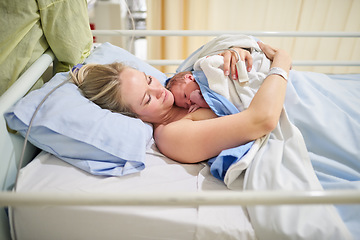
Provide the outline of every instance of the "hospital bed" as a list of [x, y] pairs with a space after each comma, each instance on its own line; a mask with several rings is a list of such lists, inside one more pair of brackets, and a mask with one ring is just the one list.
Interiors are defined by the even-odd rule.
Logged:
[[[141, 161], [101, 166], [88, 159], [87, 151], [92, 156], [100, 155], [97, 160], [101, 162], [103, 154], [123, 156], [106, 149], [101, 142], [87, 142], [86, 148], [73, 136], [59, 136], [54, 129], [63, 122], [64, 108], [75, 104], [79, 98], [77, 90], [69, 84], [59, 87], [60, 95], [50, 94], [43, 107], [49, 110], [49, 115], [40, 110], [38, 119], [50, 117], [59, 121], [52, 127], [44, 130], [44, 125], [40, 126], [34, 122], [33, 131], [38, 135], [30, 134], [25, 149], [23, 140], [26, 135], [26, 126], [19, 127], [21, 135], [8, 128], [4, 117], [14, 105], [23, 99], [24, 108], [33, 112], [46, 93], [68, 78], [67, 73], [58, 74], [41, 89], [46, 89], [34, 103], [28, 100], [35, 98], [28, 91], [41, 75], [46, 71], [54, 59], [52, 52], [48, 51], [36, 61], [0, 99], [1, 117], [0, 144], [1, 159], [0, 178], [2, 189], [0, 196], [1, 213], [0, 239], [9, 239], [11, 234], [13, 239], [223, 239], [263, 239], [263, 234], [259, 228], [253, 225], [250, 208], [257, 206], [261, 208], [274, 207], [286, 215], [286, 209], [304, 206], [313, 207], [314, 210], [320, 206], [340, 206], [337, 211], [346, 213], [340, 220], [337, 215], [331, 221], [346, 225], [350, 229], [348, 239], [360, 237], [356, 234], [360, 225], [360, 183], [359, 150], [352, 154], [356, 156], [350, 166], [343, 166], [345, 176], [352, 168], [351, 179], [344, 176], [338, 186], [349, 181], [354, 182], [350, 187], [326, 188], [316, 191], [284, 191], [280, 189], [274, 190], [244, 191], [230, 190], [223, 182], [212, 175], [207, 163], [187, 164], [180, 164], [164, 156], [157, 150], [151, 135], [152, 127], [139, 121], [129, 124], [129, 119], [110, 118], [111, 128], [103, 131], [114, 132], [114, 126], [127, 125], [133, 132], [121, 135], [131, 134], [135, 136], [128, 143], [126, 151], [130, 148]], [[115, 61], [123, 61], [165, 81], [167, 77], [147, 63], [138, 59], [121, 48], [106, 43], [96, 47], [85, 63], [95, 62], [104, 63]], [[357, 94], [360, 89], [360, 73], [356, 74], [301, 76], [302, 81], [308, 79], [311, 85], [318, 79], [322, 85], [327, 77], [335, 82], [334, 89], [338, 81], [348, 91], [340, 94], [344, 98]], [[113, 31], [99, 34], [142, 35], [203, 35], [213, 36], [226, 33], [239, 34], [234, 32], [150, 31], [131, 32], [125, 31]], [[296, 226], [283, 238], [301, 238], [310, 226], [301, 225], [294, 219], [306, 219], [307, 216], [287, 216], [285, 226], [289, 223]], [[260, 37], [264, 34], [301, 37], [301, 34], [317, 37], [319, 33], [274, 33], [244, 32]], [[355, 119], [355, 125], [359, 123], [359, 97], [347, 110]], [[359, 62], [322, 62], [318, 65], [346, 65], [359, 66]], [[48, 104], [58, 101], [63, 96], [70, 99], [60, 108]], [[178, 62], [148, 61], [152, 64], [180, 64]], [[340, 33], [344, 37], [359, 37], [359, 33]], [[90, 106], [92, 116], [101, 109]], [[98, 127], [92, 121], [81, 127]], [[327, 106], [317, 105], [310, 107], [316, 111]], [[100, 139], [110, 143], [115, 139], [105, 137]], [[324, 182], [329, 183], [334, 179], [327, 181], [326, 176], [319, 173]], [[325, 98], [332, 98], [338, 96], [329, 94], [323, 93]], [[294, 60], [294, 66], [308, 64]], [[84, 161], [76, 161], [74, 154], [82, 153], [77, 158]], [[242, 184], [245, 172], [238, 176]], [[295, 113], [292, 117], [298, 121], [302, 120]], [[99, 118], [105, 118], [112, 113], [107, 112]], [[74, 122], [68, 123], [64, 128], [71, 128]], [[83, 99], [81, 104], [88, 106], [89, 102]], [[339, 33], [327, 33], [327, 38]], [[350, 122], [343, 122], [338, 123], [347, 126]], [[283, 233], [287, 231], [286, 226], [284, 230], [275, 230]], [[316, 119], [307, 119], [309, 124]], [[318, 237], [326, 233], [319, 231]], [[357, 126], [349, 125], [355, 131]], [[32, 114], [25, 117], [29, 121]], [[296, 223], [301, 229], [297, 232]], [[333, 148], [325, 145], [323, 149]], [[309, 150], [309, 154], [316, 155], [315, 153]], [[68, 114], [80, 111], [76, 109]], [[65, 156], [61, 151], [68, 151]], [[355, 138], [360, 135], [355, 132]], [[19, 164], [22, 169], [18, 172]]]

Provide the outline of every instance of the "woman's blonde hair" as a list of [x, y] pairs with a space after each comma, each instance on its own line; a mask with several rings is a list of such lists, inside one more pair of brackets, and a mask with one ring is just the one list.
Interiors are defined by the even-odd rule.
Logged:
[[96, 104], [102, 108], [107, 109], [111, 111], [121, 113], [133, 117], [138, 117], [130, 108], [127, 104], [123, 102], [120, 92], [121, 81], [119, 75], [127, 66], [121, 63], [112, 63], [110, 64], [88, 64], [84, 65], [80, 68], [75, 68], [74, 70], [70, 71], [71, 79], [82, 91], [85, 97], [92, 101]]

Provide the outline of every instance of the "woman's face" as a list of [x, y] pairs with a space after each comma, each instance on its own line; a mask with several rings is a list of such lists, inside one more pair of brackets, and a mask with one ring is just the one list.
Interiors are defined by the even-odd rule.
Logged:
[[131, 109], [144, 121], [152, 123], [161, 123], [164, 116], [169, 112], [172, 107], [174, 102], [174, 98], [171, 92], [164, 87], [155, 77], [149, 76], [144, 73], [132, 68], [126, 68], [120, 73], [121, 84], [121, 88], [120, 90], [123, 101], [130, 106]]

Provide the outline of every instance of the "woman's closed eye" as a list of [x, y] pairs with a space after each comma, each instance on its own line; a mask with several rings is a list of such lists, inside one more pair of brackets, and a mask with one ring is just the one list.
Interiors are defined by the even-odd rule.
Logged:
[[[144, 101], [144, 105], [146, 105], [150, 103], [151, 101], [151, 96], [149, 93], [144, 95], [144, 99], [147, 98], [145, 102]], [[153, 82], [153, 78], [151, 76], [147, 76], [144, 72], [144, 75], [148, 85], [149, 85]]]
[[[148, 80], [148, 85], [149, 85], [153, 82], [153, 78], [151, 76], [147, 76]], [[152, 95], [148, 94], [148, 99], [145, 104], [149, 104], [151, 101], [151, 96]]]
[[145, 103], [145, 105], [149, 104], [151, 101], [151, 97], [149, 93], [148, 95], [148, 99]]

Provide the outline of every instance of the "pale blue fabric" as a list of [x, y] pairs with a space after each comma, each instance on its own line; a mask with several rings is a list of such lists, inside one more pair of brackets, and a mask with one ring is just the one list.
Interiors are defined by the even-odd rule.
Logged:
[[[346, 189], [355, 189], [360, 190], [360, 106], [360, 74], [328, 75], [317, 73], [291, 71], [286, 97], [285, 104], [289, 118], [301, 131], [305, 141], [314, 170], [320, 182], [325, 190]], [[342, 218], [353, 235], [355, 239], [359, 239], [360, 233], [360, 205], [336, 205], [337, 209]]]
[[121, 62], [128, 66], [130, 66], [156, 78], [163, 84], [167, 78], [165, 74], [155, 68], [127, 51], [119, 47], [113, 45], [109, 43], [103, 43], [93, 51], [89, 57], [85, 60], [85, 64], [88, 63], [96, 63], [107, 64], [115, 62]]
[[[200, 87], [200, 89], [205, 100], [214, 113], [219, 116], [223, 116], [238, 113], [239, 111], [233, 104], [224, 97], [211, 90], [208, 85], [207, 79], [205, 75], [202, 71], [194, 71], [193, 74], [196, 80]], [[224, 150], [217, 156], [208, 160], [208, 164], [210, 165], [210, 171], [212, 175], [221, 180], [225, 180], [224, 179], [226, 172], [231, 165], [241, 160], [241, 159], [250, 149], [254, 142], [253, 141], [246, 144], [236, 147]]]
[[[140, 171], [146, 167], [144, 163], [146, 147], [152, 136], [153, 130], [151, 125], [143, 123], [141, 120], [129, 117], [103, 109], [82, 96], [77, 87], [69, 81], [50, 95], [36, 116], [29, 137], [29, 141], [41, 149], [57, 156], [61, 159], [85, 171], [95, 175], [120, 176]], [[31, 118], [36, 108], [45, 95], [56, 86], [69, 78], [68, 73], [61, 73], [56, 75], [40, 89], [31, 92], [5, 113], [5, 117], [9, 127], [20, 132], [24, 136]], [[109, 63], [116, 61], [130, 63], [136, 63], [138, 69], [156, 77], [161, 81], [165, 81], [166, 76], [157, 70], [121, 48], [108, 44], [103, 44], [93, 52], [86, 62]]]

